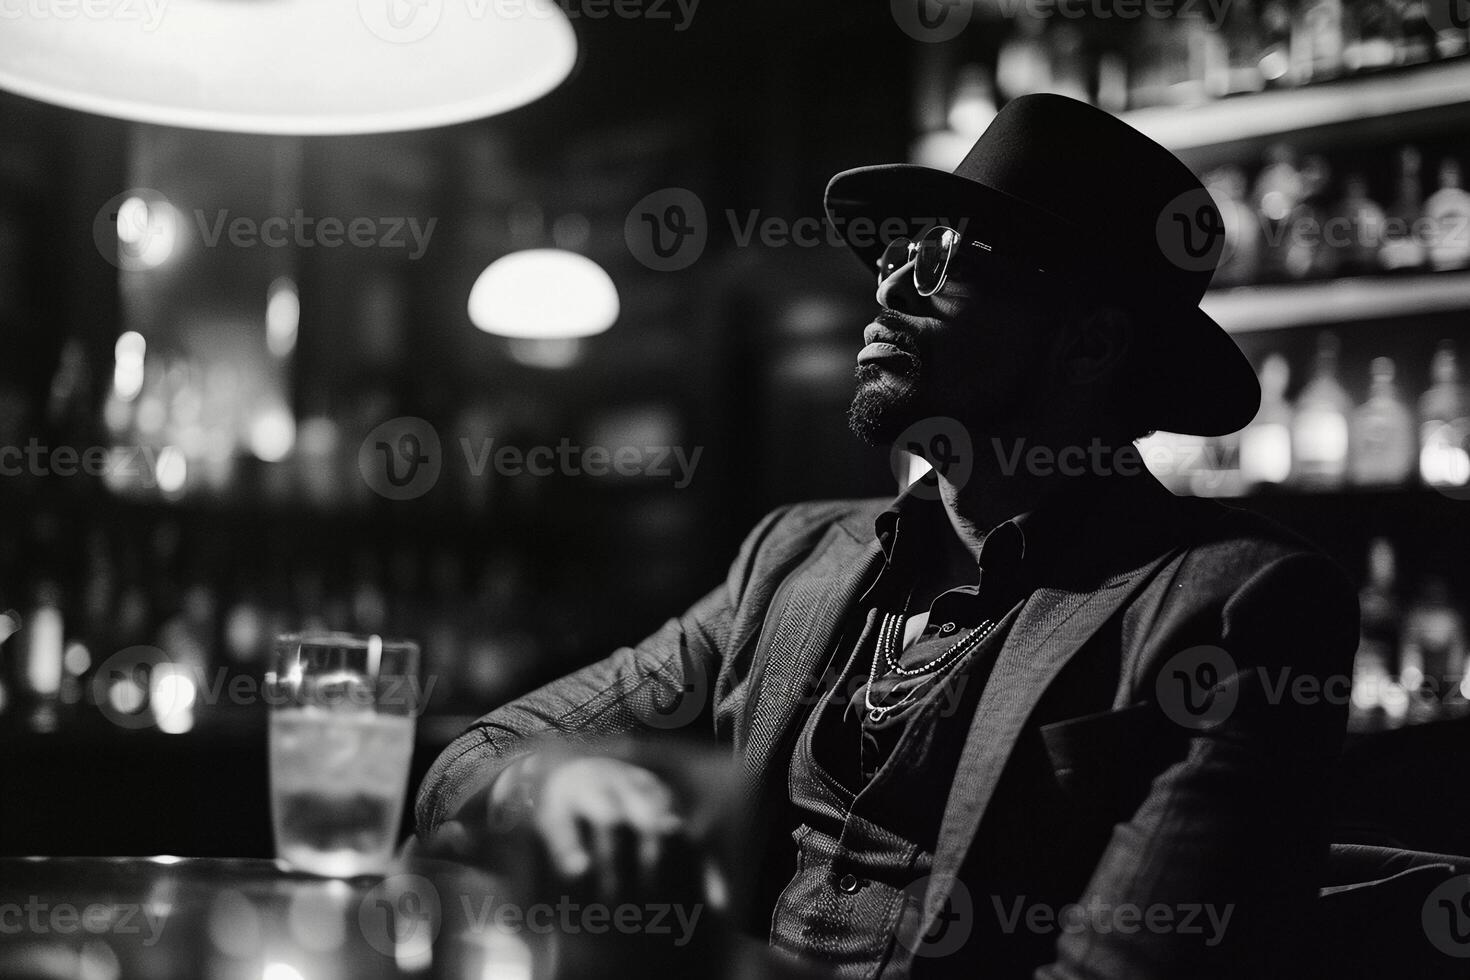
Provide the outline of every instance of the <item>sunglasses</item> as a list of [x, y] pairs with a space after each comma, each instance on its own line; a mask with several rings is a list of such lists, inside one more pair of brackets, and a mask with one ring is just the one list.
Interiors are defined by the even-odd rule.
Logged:
[[[893, 240], [886, 247], [877, 265], [878, 281], [883, 283], [895, 270], [913, 262], [913, 279], [916, 290], [920, 296], [929, 297], [938, 292], [948, 279], [955, 256], [962, 248], [977, 251], [991, 257], [997, 257], [992, 245], [978, 240], [967, 240], [956, 230], [948, 226], [938, 225], [926, 230], [916, 241], [901, 237]], [[1040, 268], [1022, 267], [1032, 272], [1045, 272]]]

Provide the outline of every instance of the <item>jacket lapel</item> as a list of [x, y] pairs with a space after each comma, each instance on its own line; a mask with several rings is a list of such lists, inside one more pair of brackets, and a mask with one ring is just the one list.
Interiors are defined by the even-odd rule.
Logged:
[[[864, 510], [833, 526], [810, 560], [790, 576], [779, 592], [759, 641], [766, 649], [763, 659], [757, 652], [760, 674], [753, 686], [753, 703], [749, 709], [746, 740], [742, 755], [748, 787], [755, 789], [763, 786], [786, 733], [803, 703], [810, 704], [815, 684], [846, 615], [857, 602], [865, 585], [871, 582], [882, 561], [882, 551], [872, 537], [871, 514]], [[860, 524], [867, 522], [865, 537]]]
[[[1169, 543], [1172, 509], [1162, 499], [1172, 499], [1166, 490], [1161, 498], [1155, 493], [1130, 494], [1123, 508], [1103, 507], [1088, 522], [1097, 533], [1087, 535], [1086, 552], [1070, 570], [1067, 583], [1037, 589], [1022, 608], [999, 653], [975, 712], [945, 809], [924, 906], [923, 935], [929, 934], [960, 870], [1023, 729], [1050, 684], [1097, 630], [1163, 565], [1179, 552]], [[1154, 524], [1140, 524], [1126, 511], [1152, 501]], [[1152, 530], [1125, 541], [1121, 534], [1142, 527]]]

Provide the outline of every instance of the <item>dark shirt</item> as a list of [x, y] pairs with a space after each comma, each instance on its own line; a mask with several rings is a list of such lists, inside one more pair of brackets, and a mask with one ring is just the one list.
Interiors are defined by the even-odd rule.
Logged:
[[972, 628], [988, 623], [992, 626], [900, 708], [874, 719], [863, 696], [873, 675], [874, 698], [893, 696], [899, 676], [888, 670], [876, 648], [884, 613], [902, 612], [922, 562], [942, 556], [953, 532], [941, 503], [908, 494], [877, 518], [874, 529], [886, 558], [880, 574], [854, 612], [855, 644], [837, 652], [845, 664], [803, 725], [796, 740], [789, 779], [797, 869], [773, 909], [771, 943], [779, 950], [820, 962], [841, 977], [876, 978], [892, 956], [906, 905], [921, 897], [955, 767], [991, 663], [1026, 595], [1029, 533], [1034, 522], [1028, 515], [1001, 524], [983, 538], [975, 582], [945, 591], [930, 604], [923, 626], [906, 631], [911, 637], [897, 661], [910, 671], [951, 650]]

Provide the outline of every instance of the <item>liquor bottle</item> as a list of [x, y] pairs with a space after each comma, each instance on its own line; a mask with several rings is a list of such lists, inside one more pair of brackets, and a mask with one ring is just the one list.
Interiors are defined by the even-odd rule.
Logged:
[[1051, 90], [1052, 70], [1047, 51], [1040, 36], [1044, 26], [1041, 18], [1019, 17], [1014, 20], [1015, 30], [1001, 47], [997, 55], [996, 74], [997, 87], [1007, 100], [1023, 95]]
[[1267, 149], [1265, 165], [1257, 177], [1253, 190], [1252, 199], [1265, 247], [1260, 263], [1262, 279], [1280, 279], [1286, 276], [1287, 239], [1290, 228], [1289, 219], [1303, 198], [1305, 191], [1302, 175], [1296, 164], [1296, 154], [1288, 144], [1276, 144]]
[[1338, 358], [1340, 345], [1335, 333], [1323, 332], [1319, 337], [1312, 378], [1300, 393], [1292, 420], [1291, 437], [1293, 453], [1292, 481], [1302, 488], [1316, 490], [1340, 488], [1345, 475], [1348, 446], [1348, 416], [1352, 407], [1350, 397], [1338, 380]]
[[1290, 52], [1295, 83], [1299, 85], [1330, 79], [1340, 74], [1343, 66], [1343, 13], [1342, 0], [1306, 0], [1299, 8], [1292, 28]]
[[1256, 3], [1251, 0], [1237, 0], [1224, 9], [1218, 28], [1225, 48], [1226, 58], [1225, 90], [1218, 94], [1225, 95], [1260, 91], [1266, 85], [1261, 66], [1262, 54], [1261, 27]]
[[1422, 234], [1421, 154], [1413, 146], [1403, 146], [1399, 152], [1399, 178], [1397, 195], [1385, 216], [1384, 239], [1379, 254], [1379, 264], [1385, 271], [1405, 271], [1421, 268], [1427, 259]]
[[1425, 721], [1463, 710], [1467, 695], [1466, 667], [1467, 645], [1464, 618], [1453, 604], [1447, 582], [1439, 575], [1425, 578], [1417, 597], [1405, 616], [1401, 657], [1401, 682], [1410, 694], [1410, 721]]
[[1284, 87], [1294, 84], [1291, 57], [1292, 25], [1291, 9], [1286, 0], [1265, 0], [1260, 11], [1260, 52], [1258, 67], [1264, 82], [1269, 87]]
[[1330, 167], [1324, 157], [1313, 155], [1303, 159], [1301, 169], [1302, 197], [1287, 220], [1287, 230], [1283, 260], [1285, 274], [1290, 279], [1304, 279], [1331, 274], [1334, 270], [1335, 254], [1324, 240], [1325, 200], [1331, 177]]
[[1397, 48], [1400, 31], [1395, 8], [1384, 0], [1350, 0], [1344, 12], [1344, 68], [1350, 72], [1358, 72], [1393, 66], [1397, 60]]
[[1384, 721], [1391, 724], [1402, 719], [1407, 704], [1393, 680], [1397, 674], [1402, 621], [1402, 612], [1397, 594], [1397, 561], [1392, 543], [1386, 538], [1376, 537], [1369, 544], [1366, 581], [1359, 594], [1360, 608], [1360, 643], [1355, 659], [1350, 715], [1362, 728]]
[[1115, 49], [1099, 54], [1097, 67], [1096, 102], [1099, 107], [1113, 114], [1121, 113], [1128, 108], [1128, 98], [1129, 84], [1127, 59]]
[[1428, 61], [1437, 56], [1437, 33], [1431, 25], [1427, 7], [1427, 0], [1389, 0], [1390, 5], [1399, 21], [1401, 28], [1398, 38], [1397, 62], [1403, 65], [1417, 64]]
[[24, 627], [19, 639], [22, 644], [19, 678], [22, 689], [32, 702], [31, 726], [42, 731], [52, 731], [57, 725], [57, 706], [64, 674], [64, 649], [65, 631], [60, 588], [52, 581], [43, 581], [36, 588], [34, 605], [24, 620]]
[[1256, 277], [1260, 258], [1260, 231], [1255, 212], [1245, 203], [1246, 179], [1240, 168], [1227, 165], [1207, 174], [1203, 181], [1221, 214], [1225, 235], [1225, 245], [1211, 285], [1220, 286], [1240, 285], [1251, 282]]
[[1288, 361], [1277, 352], [1267, 357], [1260, 370], [1262, 397], [1260, 407], [1254, 419], [1241, 433], [1240, 454], [1240, 467], [1243, 490], [1247, 491], [1263, 485], [1280, 485], [1290, 477], [1292, 463], [1291, 440], [1292, 409], [1285, 396], [1290, 376]]
[[1441, 163], [1439, 178], [1439, 189], [1424, 202], [1424, 213], [1431, 227], [1428, 255], [1431, 266], [1437, 270], [1459, 269], [1470, 265], [1470, 194], [1461, 187], [1461, 169], [1457, 160], [1446, 158]]
[[1412, 478], [1416, 466], [1417, 448], [1414, 413], [1401, 395], [1394, 381], [1395, 364], [1388, 356], [1373, 359], [1370, 369], [1371, 378], [1369, 398], [1353, 412], [1350, 429], [1350, 461], [1352, 483], [1361, 486], [1401, 486]]
[[1382, 208], [1369, 197], [1367, 179], [1360, 173], [1352, 173], [1344, 179], [1344, 198], [1338, 205], [1326, 243], [1332, 258], [1323, 264], [1323, 270], [1342, 275], [1360, 275], [1376, 271], [1385, 227], [1385, 214]]
[[1052, 67], [1052, 84], [1049, 91], [1085, 102], [1092, 103], [1092, 95], [1083, 34], [1080, 27], [1069, 22], [1059, 22], [1054, 25], [1047, 35], [1050, 51], [1050, 60]]
[[1438, 346], [1431, 362], [1431, 387], [1422, 394], [1418, 405], [1420, 454], [1419, 458], [1420, 474], [1426, 485], [1442, 488], [1470, 487], [1470, 391], [1461, 381], [1456, 349], [1451, 341], [1445, 339]]

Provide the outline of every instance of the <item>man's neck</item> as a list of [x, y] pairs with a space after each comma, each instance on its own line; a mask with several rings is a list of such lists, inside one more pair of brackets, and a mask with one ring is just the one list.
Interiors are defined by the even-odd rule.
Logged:
[[[1038, 508], [1084, 483], [1093, 483], [1110, 476], [1113, 451], [1108, 441], [1040, 439], [1029, 437], [1023, 440], [983, 440], [972, 448], [973, 464], [962, 483], [939, 473], [938, 492], [955, 535], [977, 561], [985, 535], [998, 524]], [[1084, 458], [1082, 473], [1056, 465], [1059, 452], [1068, 445], [1091, 450]], [[1048, 451], [1041, 455], [1052, 463], [1042, 466], [1028, 464], [1026, 454], [1039, 447]]]

